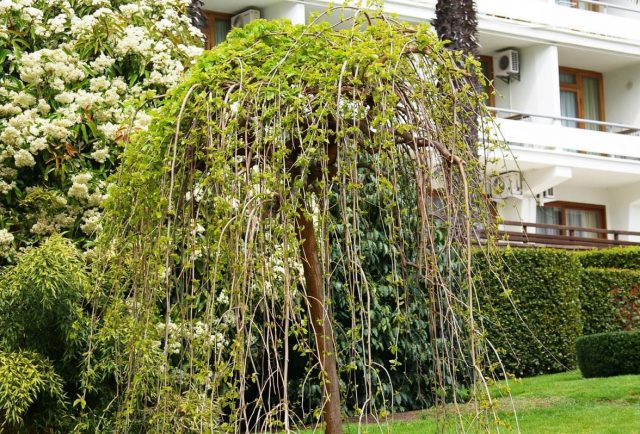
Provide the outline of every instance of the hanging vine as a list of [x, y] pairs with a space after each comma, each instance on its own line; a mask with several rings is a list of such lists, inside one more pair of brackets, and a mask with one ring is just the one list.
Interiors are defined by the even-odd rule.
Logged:
[[[432, 393], [437, 404], [460, 402], [459, 389], [469, 385], [478, 415], [492, 406], [484, 391], [482, 331], [476, 322], [471, 250], [480, 229], [489, 234], [492, 226], [484, 193], [484, 166], [465, 140], [469, 128], [458, 120], [471, 112], [482, 120], [487, 114], [470, 80], [480, 71], [477, 62], [446, 50], [427, 25], [411, 26], [374, 10], [344, 8], [326, 13], [341, 17], [334, 26], [321, 16], [308, 26], [261, 20], [231, 32], [226, 42], [202, 56], [183, 84], [171, 92], [146, 133], [134, 136], [128, 145], [108, 204], [97, 261], [101, 278], [94, 293], [92, 322], [81, 403], [90, 402], [98, 383], [111, 380], [118, 392], [99, 428], [130, 432], [290, 432], [309, 420], [325, 424], [327, 432], [341, 432], [341, 394], [352, 386], [340, 384], [339, 377], [354, 379], [361, 423], [375, 422], [392, 408], [393, 395], [386, 368], [372, 358], [372, 305], [378, 302], [378, 282], [373, 282], [365, 258], [371, 239], [363, 235], [373, 217], [383, 229], [377, 243], [384, 246], [388, 260], [381, 278], [395, 299], [393, 328], [399, 336], [416, 302], [424, 306], [434, 360]], [[307, 384], [319, 385], [322, 399], [315, 409], [289, 399], [293, 365], [302, 381], [303, 401]], [[338, 306], [352, 325], [336, 330], [333, 315]], [[344, 301], [335, 305], [331, 288], [339, 277]], [[476, 429], [491, 418], [474, 418], [465, 429]], [[336, 347], [336, 333], [344, 333], [347, 346]], [[423, 300], [407, 288], [418, 288]]]

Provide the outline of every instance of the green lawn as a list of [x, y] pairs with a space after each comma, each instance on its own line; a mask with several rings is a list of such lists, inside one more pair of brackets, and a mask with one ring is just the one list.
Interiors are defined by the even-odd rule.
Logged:
[[[583, 379], [578, 371], [542, 376], [510, 382], [511, 393], [521, 433], [583, 434], [640, 434], [640, 375], [603, 378]], [[407, 434], [430, 433], [435, 432], [435, 424], [432, 411], [426, 411], [416, 416], [416, 420], [404, 422], [395, 422], [383, 427], [370, 426], [359, 432], [371, 434], [380, 433]], [[492, 395], [499, 403], [499, 417], [508, 426], [500, 428], [500, 432], [517, 432], [514, 414], [509, 410], [511, 400], [496, 389]], [[345, 431], [349, 433], [358, 433], [357, 426], [349, 426]], [[452, 426], [450, 432], [456, 432], [456, 428]]]

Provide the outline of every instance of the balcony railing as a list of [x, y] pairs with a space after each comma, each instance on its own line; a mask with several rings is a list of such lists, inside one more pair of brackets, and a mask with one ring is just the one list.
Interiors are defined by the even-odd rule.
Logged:
[[610, 122], [562, 116], [541, 114], [509, 109], [492, 107], [488, 107], [489, 111], [497, 113], [497, 117], [512, 120], [521, 120], [535, 122], [541, 119], [549, 119], [555, 121], [559, 121], [563, 126], [579, 128], [579, 125], [591, 125], [596, 128], [582, 128], [597, 131], [601, 131], [614, 133], [618, 134], [640, 136], [640, 126], [637, 126]]
[[[512, 221], [503, 221], [498, 232], [508, 244], [526, 246], [540, 245], [570, 248], [598, 248], [627, 245], [640, 245], [640, 232], [582, 227], [566, 225], [561, 225]], [[539, 233], [539, 232], [555, 232], [555, 234]], [[620, 237], [626, 237], [625, 241]], [[585, 236], [587, 234], [592, 236]]]
[[617, 11], [639, 13], [638, 18], [640, 18], [640, 9], [610, 3], [596, 0], [555, 0], [558, 5], [566, 6], [576, 8], [584, 9], [595, 12], [605, 13], [605, 14]]

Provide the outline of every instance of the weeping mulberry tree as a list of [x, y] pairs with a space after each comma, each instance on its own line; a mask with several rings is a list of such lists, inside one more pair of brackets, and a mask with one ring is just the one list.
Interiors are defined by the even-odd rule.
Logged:
[[[109, 410], [115, 430], [155, 432], [288, 432], [310, 417], [331, 433], [341, 432], [340, 373], [349, 372], [361, 380], [358, 412], [362, 422], [372, 422], [393, 406], [384, 369], [373, 360], [370, 307], [377, 295], [365, 271], [364, 252], [368, 248], [360, 235], [371, 217], [365, 194], [377, 194], [377, 218], [383, 226], [390, 262], [385, 280], [396, 294], [394, 330], [401, 332], [408, 303], [421, 303], [427, 311], [434, 356], [433, 374], [435, 402], [458, 401], [458, 381], [465, 379], [475, 400], [484, 399], [481, 333], [474, 319], [474, 292], [470, 249], [478, 226], [490, 227], [483, 199], [483, 167], [467, 144], [468, 126], [458, 121], [471, 111], [482, 116], [481, 98], [470, 83], [479, 70], [476, 63], [444, 48], [428, 26], [410, 26], [377, 12], [353, 9], [337, 28], [319, 18], [307, 27], [263, 19], [231, 33], [226, 42], [201, 57], [183, 84], [171, 92], [146, 132], [128, 142], [106, 214], [98, 263], [103, 267], [101, 286], [96, 290], [85, 380], [87, 400], [97, 382], [112, 378], [118, 392]], [[331, 282], [338, 274], [345, 283], [351, 326], [344, 331], [353, 351], [342, 353], [336, 351]], [[314, 409], [290, 399], [289, 381], [293, 375], [319, 388], [323, 399]], [[420, 286], [426, 295], [421, 301], [406, 298], [408, 284]], [[311, 358], [310, 364], [295, 364], [302, 358]]]

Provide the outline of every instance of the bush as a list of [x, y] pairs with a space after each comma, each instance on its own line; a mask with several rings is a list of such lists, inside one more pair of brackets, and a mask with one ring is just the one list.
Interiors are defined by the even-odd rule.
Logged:
[[57, 234], [46, 240], [40, 247], [27, 249], [19, 254], [17, 264], [4, 269], [0, 275], [0, 424], [5, 423], [21, 432], [68, 432], [66, 424], [71, 422], [67, 399], [77, 396], [79, 389], [79, 368], [87, 337], [88, 329], [88, 318], [82, 307], [83, 300], [87, 293], [90, 283], [82, 256], [70, 241]]
[[583, 334], [590, 334], [624, 330], [629, 330], [640, 327], [640, 270], [604, 269], [589, 268], [583, 271], [580, 293], [580, 298], [584, 325]]
[[49, 402], [51, 408], [49, 419], [55, 419], [54, 409], [64, 406], [64, 397], [62, 379], [55, 371], [50, 361], [36, 353], [21, 351], [8, 353], [0, 350], [0, 396], [0, 426], [8, 426], [11, 430], [17, 430], [19, 426], [23, 424], [24, 415], [32, 404], [40, 397], [46, 396], [54, 403]]
[[631, 269], [640, 270], [640, 247], [615, 247], [606, 249], [592, 250], [581, 252], [576, 252], [576, 255], [584, 268], [602, 268], [625, 269]]
[[122, 141], [126, 139], [129, 123], [137, 112], [133, 129], [144, 129], [150, 118], [146, 112], [158, 104], [158, 97], [179, 82], [185, 70], [201, 50], [202, 40], [200, 32], [191, 26], [185, 15], [189, 1], [155, 1], [123, 0], [113, 1], [12, 0], [0, 2], [0, 63], [3, 73], [0, 77], [0, 262], [12, 263], [21, 247], [34, 244], [53, 233], [61, 233], [77, 241], [89, 241], [101, 228], [99, 219], [106, 193], [105, 181], [117, 164]]
[[[493, 271], [488, 271], [483, 258], [476, 255], [480, 269], [478, 295], [481, 306], [481, 319], [487, 331], [489, 340], [499, 350], [501, 360], [507, 372], [522, 376], [527, 376], [567, 370], [575, 366], [574, 341], [582, 332], [582, 322], [579, 298], [579, 291], [581, 268], [577, 259], [571, 252], [549, 249], [512, 249], [498, 252]], [[498, 280], [496, 276], [502, 276], [504, 287]]]
[[633, 374], [640, 374], [640, 330], [631, 332], [614, 332], [589, 335], [580, 337], [576, 341], [576, 349], [580, 371], [585, 378]]

